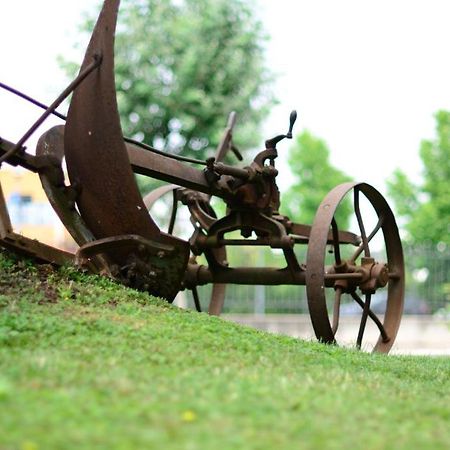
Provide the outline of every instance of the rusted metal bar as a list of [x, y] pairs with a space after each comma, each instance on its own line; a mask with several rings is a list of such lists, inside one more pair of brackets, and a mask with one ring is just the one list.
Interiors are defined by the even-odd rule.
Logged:
[[126, 146], [130, 163], [135, 173], [145, 175], [157, 179], [192, 189], [203, 193], [210, 194], [212, 189], [206, 180], [203, 172], [166, 156], [143, 150], [135, 145], [127, 143]]
[[220, 270], [211, 270], [208, 266], [200, 265], [195, 265], [189, 264], [187, 268], [185, 283], [187, 287], [195, 285], [202, 285], [212, 283], [239, 284], [250, 285], [280, 285], [284, 284], [301, 285], [305, 285], [305, 276], [304, 272], [299, 272], [294, 275], [288, 268], [280, 269], [263, 267], [255, 268], [242, 267], [236, 268], [227, 268]]
[[[186, 282], [188, 286], [215, 283], [240, 284], [250, 285], [254, 284], [269, 285], [280, 285], [284, 284], [297, 285], [306, 285], [305, 271], [298, 271], [294, 273], [287, 268], [254, 267], [240, 267], [236, 268], [224, 267], [212, 269], [207, 266], [194, 264], [189, 264], [187, 271], [187, 280]], [[331, 288], [336, 280], [347, 280], [356, 283], [363, 277], [360, 273], [333, 273], [324, 275], [324, 285]], [[326, 268], [331, 271], [331, 266]]]
[[12, 232], [1, 238], [0, 245], [14, 252], [34, 260], [39, 263], [47, 263], [59, 266], [73, 264], [74, 260], [74, 255], [71, 253], [43, 243], [35, 239], [31, 239], [16, 233]]
[[[206, 161], [196, 159], [182, 156], [182, 155], [171, 154], [154, 148], [144, 143], [128, 137], [124, 136], [125, 142], [132, 144], [142, 149], [164, 156], [166, 156], [172, 159], [200, 165], [204, 166], [206, 165]], [[8, 85], [4, 83], [0, 82], [0, 87], [14, 94], [40, 108], [46, 110], [51, 108], [47, 105]], [[67, 120], [67, 116], [55, 110], [50, 113], [63, 120]], [[234, 148], [233, 151], [237, 153], [237, 149]], [[243, 157], [239, 155], [241, 161]]]
[[226, 129], [218, 146], [216, 152], [215, 156], [215, 160], [219, 162], [223, 160], [231, 147], [232, 143], [232, 135], [233, 129], [236, 123], [236, 114], [234, 111], [230, 113]]
[[36, 151], [37, 157], [45, 158], [52, 163], [40, 169], [39, 174], [42, 186], [52, 207], [70, 234], [79, 246], [96, 239], [85, 223], [76, 209], [75, 203], [77, 192], [74, 188], [65, 185], [65, 182], [62, 164], [64, 156], [64, 126], [60, 125], [51, 128], [41, 136], [37, 144]]
[[95, 54], [91, 63], [86, 66], [79, 74], [64, 90], [57, 98], [27, 131], [17, 143], [3, 155], [0, 158], [0, 165], [10, 157], [14, 155], [18, 150], [22, 148], [24, 144], [29, 138], [55, 110], [74, 90], [90, 73], [100, 65], [102, 59], [101, 54]]
[[[30, 154], [24, 151], [20, 151], [7, 158], [7, 163], [13, 166], [20, 166], [35, 173], [39, 172], [39, 171], [50, 164], [47, 158], [44, 158]], [[14, 148], [15, 144], [7, 140], [0, 137], [0, 155], [3, 156], [7, 153]]]
[[[25, 100], [44, 110], [49, 110], [50, 106], [46, 105], [41, 102], [22, 92], [2, 82], [0, 82], [0, 88], [4, 89]], [[62, 114], [55, 110], [54, 110], [50, 113], [63, 120], [66, 120], [66, 116]]]

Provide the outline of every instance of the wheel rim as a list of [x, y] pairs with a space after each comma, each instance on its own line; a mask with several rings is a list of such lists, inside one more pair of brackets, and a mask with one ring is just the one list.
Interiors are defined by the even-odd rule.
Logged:
[[[162, 197], [172, 191], [172, 208], [170, 216], [170, 221], [168, 227], [168, 233], [173, 234], [177, 211], [177, 199], [176, 192], [180, 187], [172, 184], [170, 185], [165, 185], [155, 189], [144, 196], [143, 200], [147, 209], [150, 210], [155, 203]], [[213, 283], [208, 310], [209, 315], [220, 315], [223, 309], [226, 291], [226, 284], [217, 283]], [[222, 261], [227, 259], [226, 247], [220, 247], [212, 250], [216, 253], [217, 258]], [[202, 309], [196, 286], [192, 290], [195, 307], [200, 313]], [[208, 202], [208, 208], [210, 208], [212, 213], [215, 214], [210, 204]]]
[[[397, 226], [392, 211], [383, 196], [370, 185], [363, 183], [345, 183], [333, 189], [325, 198], [319, 207], [312, 227], [307, 254], [306, 287], [309, 309], [313, 327], [318, 340], [328, 343], [336, 343], [337, 337], [336, 328], [339, 324], [339, 312], [341, 308], [341, 301], [344, 295], [351, 298], [361, 307], [361, 317], [355, 343], [360, 347], [365, 334], [367, 322], [376, 327], [378, 336], [375, 340], [372, 351], [388, 353], [393, 344], [399, 328], [403, 308], [404, 294], [404, 265], [402, 248]], [[326, 273], [326, 249], [330, 242], [330, 231], [336, 235], [338, 228], [334, 219], [339, 206], [348, 194], [353, 194], [354, 204], [353, 211], [362, 240], [360, 247], [353, 250], [351, 257], [340, 260], [343, 246], [333, 242], [334, 267], [331, 272], [341, 265], [351, 261], [353, 257], [356, 267], [368, 254], [371, 259], [371, 246], [376, 239], [382, 239], [385, 261], [380, 262], [379, 267], [386, 262], [388, 275], [387, 288], [375, 288], [376, 293], [383, 292], [386, 299], [384, 314], [375, 314], [371, 307], [372, 293], [366, 290], [360, 294], [360, 286], [351, 285], [341, 288], [342, 282], [333, 282], [329, 279], [331, 275]], [[359, 203], [363, 199], [369, 206], [377, 224], [371, 226], [366, 234], [365, 220], [362, 215]], [[334, 298], [333, 312], [329, 312], [331, 302], [326, 300], [331, 294]], [[327, 289], [326, 285], [336, 288], [333, 296], [332, 289]], [[330, 316], [334, 319], [330, 323]], [[364, 348], [369, 346], [366, 342]]]

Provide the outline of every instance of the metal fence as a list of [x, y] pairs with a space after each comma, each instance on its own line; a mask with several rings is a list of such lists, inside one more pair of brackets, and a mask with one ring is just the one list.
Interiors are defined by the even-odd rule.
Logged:
[[[441, 243], [436, 246], [431, 245], [421, 246], [404, 246], [406, 273], [406, 279], [405, 314], [433, 314], [450, 307], [450, 248]], [[262, 314], [266, 313], [295, 314], [308, 312], [305, 286], [258, 286], [228, 285], [223, 313], [255, 313]], [[206, 311], [210, 296], [211, 286], [201, 286], [199, 292], [202, 305]], [[252, 261], [264, 261], [268, 256], [259, 254], [259, 249], [253, 249]], [[374, 296], [372, 304], [382, 303], [385, 299], [386, 294], [381, 291]], [[354, 307], [353, 302], [349, 300], [349, 303], [342, 305], [343, 313], [352, 314]], [[186, 296], [187, 307], [193, 308], [193, 302], [189, 291]]]
[[405, 246], [404, 251], [405, 255], [406, 277], [406, 306], [415, 307], [418, 313], [434, 313], [450, 306], [450, 248], [443, 243], [435, 245], [411, 246]]

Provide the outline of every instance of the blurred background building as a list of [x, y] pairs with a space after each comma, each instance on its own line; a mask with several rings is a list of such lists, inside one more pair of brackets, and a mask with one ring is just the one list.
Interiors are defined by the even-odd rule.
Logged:
[[53, 210], [42, 188], [38, 175], [25, 170], [3, 167], [0, 173], [0, 181], [14, 231], [25, 236], [59, 248], [69, 250], [74, 249], [74, 242], [69, 234], [66, 230]]

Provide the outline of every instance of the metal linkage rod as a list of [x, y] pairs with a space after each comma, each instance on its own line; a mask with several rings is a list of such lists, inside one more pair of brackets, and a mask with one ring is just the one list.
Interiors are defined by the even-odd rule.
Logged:
[[92, 63], [87, 66], [86, 69], [79, 73], [77, 77], [71, 82], [57, 98], [45, 111], [33, 125], [28, 130], [16, 144], [10, 150], [0, 157], [0, 165], [10, 157], [16, 153], [36, 130], [47, 118], [49, 115], [53, 114], [55, 110], [74, 90], [87, 76], [101, 64], [102, 59], [101, 55], [95, 55]]
[[[196, 159], [182, 156], [180, 155], [168, 153], [164, 151], [158, 150], [144, 143], [134, 139], [124, 136], [124, 141], [135, 145], [146, 150], [174, 159], [190, 163], [195, 164], [206, 166], [206, 161]], [[50, 110], [50, 113], [63, 120], [67, 120], [67, 116], [55, 110], [56, 109], [51, 110], [51, 106], [46, 105], [18, 90], [4, 83], [0, 82], [0, 88], [4, 89], [14, 94], [40, 108], [46, 110]], [[242, 160], [241, 155], [238, 159]]]
[[[38, 107], [45, 110], [49, 109], [49, 106], [44, 104], [22, 92], [4, 83], [0, 82], [0, 88], [1, 88], [14, 94]], [[68, 118], [66, 116], [62, 114], [55, 110], [51, 111], [51, 115], [52, 114], [63, 120], [65, 120]]]

